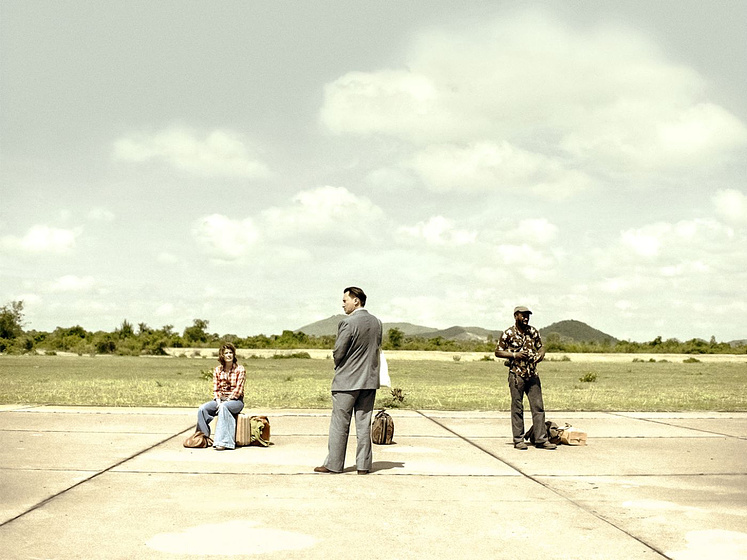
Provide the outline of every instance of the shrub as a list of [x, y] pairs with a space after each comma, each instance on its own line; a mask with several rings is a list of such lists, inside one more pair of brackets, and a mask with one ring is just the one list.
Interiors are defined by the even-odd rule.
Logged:
[[271, 359], [311, 359], [311, 355], [307, 352], [293, 352], [295, 353], [283, 354], [274, 354]]
[[452, 356], [453, 361], [458, 362], [461, 360], [461, 355], [456, 355]]
[[692, 357], [686, 359], [685, 360], [684, 358], [683, 363], [700, 363], [700, 360], [696, 358]]
[[489, 355], [485, 355], [479, 360], [482, 361], [495, 361], [493, 357]]
[[559, 362], [570, 362], [571, 358], [567, 355], [563, 355], [559, 358], [549, 358], [548, 361]]
[[404, 392], [401, 388], [392, 388], [390, 391], [390, 396], [383, 401], [380, 406], [383, 408], [397, 408], [401, 407], [405, 405], [406, 396]]
[[588, 372], [578, 379], [580, 380], [579, 381], [583, 383], [589, 383], [596, 382], [598, 377], [597, 373], [595, 372]]

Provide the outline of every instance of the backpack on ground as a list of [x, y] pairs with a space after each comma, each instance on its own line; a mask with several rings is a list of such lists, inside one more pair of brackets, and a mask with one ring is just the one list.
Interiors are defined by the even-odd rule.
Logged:
[[[549, 421], [545, 421], [546, 429], [546, 437], [548, 442], [555, 444], [561, 444], [561, 434], [562, 430], [555, 422]], [[532, 425], [524, 435], [524, 439], [529, 441], [533, 444], [535, 443], [534, 426]]]
[[270, 424], [268, 418], [265, 416], [252, 416], [250, 419], [250, 428], [251, 436], [249, 445], [268, 447], [270, 444]]
[[391, 445], [394, 433], [394, 423], [392, 417], [383, 410], [377, 413], [372, 423], [371, 435], [373, 443], [380, 445]]

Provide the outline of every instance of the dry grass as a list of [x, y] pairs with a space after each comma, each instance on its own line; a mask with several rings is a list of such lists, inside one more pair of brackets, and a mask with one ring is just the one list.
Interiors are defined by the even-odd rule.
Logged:
[[[195, 407], [210, 398], [211, 385], [202, 373], [216, 364], [214, 359], [134, 357], [0, 356], [0, 404], [49, 404], [66, 405]], [[540, 366], [546, 409], [557, 411], [587, 410], [674, 411], [704, 410], [747, 411], [747, 362], [599, 362], [547, 361]], [[400, 405], [408, 408], [454, 410], [508, 410], [507, 370], [500, 361], [456, 361], [390, 360], [390, 372], [394, 386], [402, 389], [405, 399]], [[322, 359], [249, 359], [243, 361], [248, 373], [245, 401], [248, 407], [275, 408], [328, 408], [330, 404], [329, 388], [333, 372], [331, 361]], [[378, 394], [377, 405], [396, 404], [384, 387]], [[581, 377], [593, 378], [595, 373], [596, 382], [580, 382]]]

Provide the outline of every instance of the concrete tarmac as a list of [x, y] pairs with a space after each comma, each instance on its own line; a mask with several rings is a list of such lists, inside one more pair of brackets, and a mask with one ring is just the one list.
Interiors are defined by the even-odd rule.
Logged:
[[0, 406], [4, 439], [0, 451], [0, 549], [3, 559], [187, 559], [215, 557], [277, 559], [494, 559], [522, 557], [544, 559], [747, 559], [747, 413], [546, 413], [561, 426], [566, 422], [589, 433], [587, 447], [560, 446], [557, 450], [513, 449], [507, 412], [390, 411], [395, 421], [395, 445], [374, 447], [374, 470], [369, 476], [358, 476], [354, 466], [355, 436], [352, 426], [346, 472], [338, 475], [312, 473], [326, 456], [329, 410], [244, 410], [248, 414], [265, 414], [271, 419], [272, 447], [245, 447], [230, 451], [183, 448], [182, 441], [195, 429], [196, 409]]

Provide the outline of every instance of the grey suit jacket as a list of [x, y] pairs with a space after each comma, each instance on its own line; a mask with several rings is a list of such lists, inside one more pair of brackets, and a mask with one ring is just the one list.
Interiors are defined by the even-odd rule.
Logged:
[[338, 326], [338, 332], [333, 353], [335, 368], [335, 375], [331, 386], [331, 391], [352, 391], [362, 389], [376, 389], [380, 388], [379, 379], [379, 357], [382, 340], [382, 325], [380, 320], [369, 313], [364, 308], [360, 308], [341, 320]]

